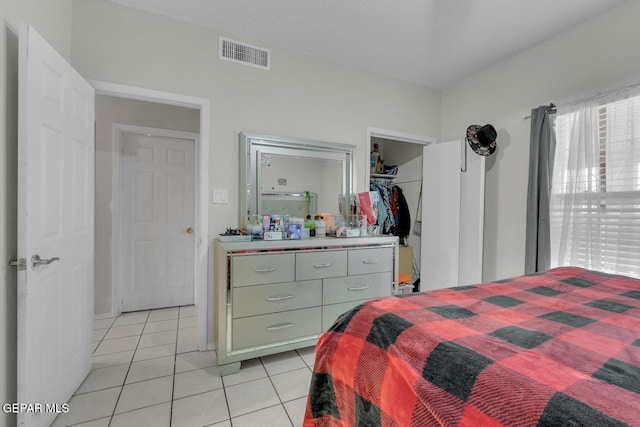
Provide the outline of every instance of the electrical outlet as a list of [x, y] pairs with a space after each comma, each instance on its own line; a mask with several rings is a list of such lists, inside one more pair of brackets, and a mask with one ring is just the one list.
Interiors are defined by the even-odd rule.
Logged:
[[285, 178], [278, 178], [277, 182], [279, 186], [286, 186], [287, 184], [287, 179]]

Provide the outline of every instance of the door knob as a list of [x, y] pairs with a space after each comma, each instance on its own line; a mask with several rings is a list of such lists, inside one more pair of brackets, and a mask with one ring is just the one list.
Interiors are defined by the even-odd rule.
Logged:
[[41, 265], [47, 265], [59, 260], [61, 259], [58, 257], [53, 257], [49, 259], [46, 259], [40, 258], [40, 256], [36, 254], [31, 259], [32, 263], [32, 267], [35, 268]]
[[193, 228], [190, 227], [188, 228], [184, 231], [188, 234], [193, 234], [194, 231]]

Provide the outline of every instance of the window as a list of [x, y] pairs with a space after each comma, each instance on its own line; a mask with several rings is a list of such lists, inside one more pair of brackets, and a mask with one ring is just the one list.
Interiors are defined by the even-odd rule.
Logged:
[[596, 270], [640, 277], [640, 96], [630, 96], [625, 99], [613, 100], [604, 103], [595, 101], [578, 106], [566, 111], [559, 109], [555, 122], [556, 148], [550, 207], [551, 235], [551, 266], [574, 265]]

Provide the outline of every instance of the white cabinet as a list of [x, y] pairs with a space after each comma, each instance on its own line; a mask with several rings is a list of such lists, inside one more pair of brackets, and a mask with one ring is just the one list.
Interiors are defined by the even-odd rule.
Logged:
[[238, 371], [242, 360], [314, 345], [322, 332], [330, 327], [337, 316], [367, 300], [392, 294], [397, 283], [398, 259], [398, 237], [370, 237], [344, 239], [326, 238], [292, 241], [229, 243], [215, 242], [215, 302], [216, 312], [215, 339], [218, 364], [223, 375]]
[[423, 148], [423, 171], [421, 273], [420, 289], [423, 291], [440, 288], [478, 283], [482, 281], [482, 269], [484, 206], [485, 157], [477, 155], [471, 150], [466, 148], [466, 141], [454, 141], [429, 145]]

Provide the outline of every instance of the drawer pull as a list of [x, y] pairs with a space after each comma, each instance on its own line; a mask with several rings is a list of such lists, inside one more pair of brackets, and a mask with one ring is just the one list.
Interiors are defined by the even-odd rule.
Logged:
[[289, 322], [291, 323], [285, 323], [273, 325], [266, 328], [267, 331], [276, 331], [292, 327], [296, 324]]
[[279, 295], [267, 297], [266, 300], [270, 302], [277, 302], [287, 300], [295, 297], [294, 296], [293, 294], [285, 294], [283, 295]]
[[361, 291], [366, 290], [370, 288], [370, 285], [362, 285], [364, 286], [352, 287], [347, 288], [348, 291]]
[[312, 265], [314, 266], [312, 267], [317, 268], [326, 268], [331, 266], [331, 263], [327, 263], [321, 264], [317, 263]]
[[261, 267], [256, 269], [255, 268], [255, 272], [260, 273], [264, 273], [276, 271], [276, 267]]
[[378, 259], [366, 259], [362, 261], [364, 265], [365, 264], [374, 264], [378, 262]]

